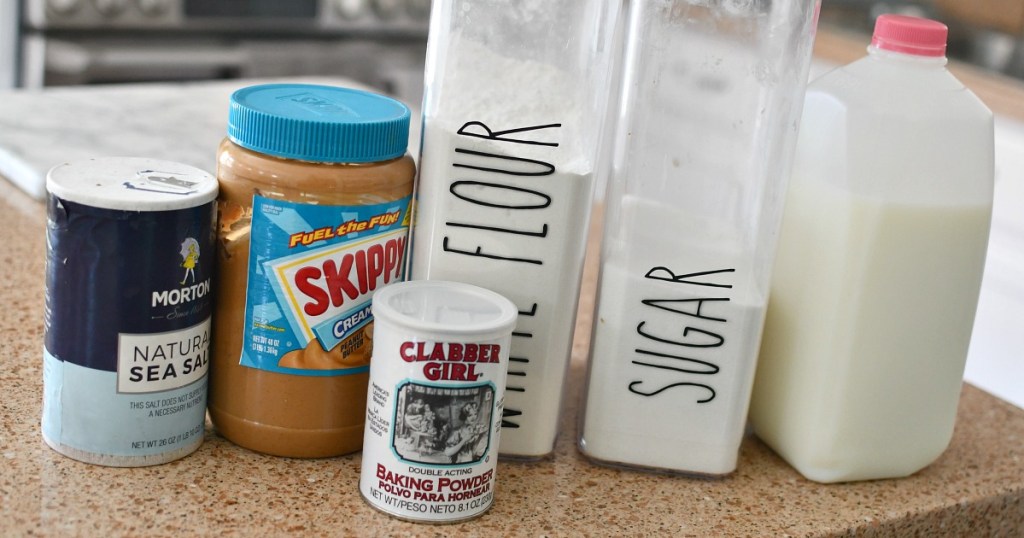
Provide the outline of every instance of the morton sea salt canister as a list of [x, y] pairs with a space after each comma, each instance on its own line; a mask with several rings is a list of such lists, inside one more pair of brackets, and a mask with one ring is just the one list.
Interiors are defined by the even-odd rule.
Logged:
[[89, 463], [126, 467], [158, 464], [178, 459], [196, 450], [203, 443], [212, 303], [211, 280], [213, 273], [216, 181], [210, 174], [189, 166], [160, 160], [120, 157], [91, 159], [55, 166], [47, 176], [48, 206], [42, 435], [46, 443], [61, 454]]
[[454, 522], [482, 515], [493, 503], [496, 466], [511, 335], [518, 311], [512, 302], [497, 293], [468, 284], [427, 280], [393, 284], [378, 291], [373, 298], [372, 309], [376, 324], [367, 403], [360, 482], [360, 493], [373, 507], [402, 519], [426, 522]]

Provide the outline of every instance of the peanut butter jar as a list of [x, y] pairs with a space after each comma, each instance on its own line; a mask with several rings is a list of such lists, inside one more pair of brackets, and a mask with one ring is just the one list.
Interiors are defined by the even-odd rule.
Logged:
[[259, 452], [288, 457], [329, 457], [360, 450], [363, 437], [369, 365], [373, 344], [372, 294], [384, 286], [403, 280], [415, 165], [407, 150], [410, 109], [393, 99], [357, 90], [315, 85], [275, 84], [246, 87], [231, 95], [228, 135], [219, 148], [217, 175], [220, 183], [217, 286], [208, 412], [218, 431], [234, 443]]

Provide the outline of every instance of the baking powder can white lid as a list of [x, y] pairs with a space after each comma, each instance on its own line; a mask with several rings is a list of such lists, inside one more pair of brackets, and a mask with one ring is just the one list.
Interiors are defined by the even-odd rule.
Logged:
[[509, 335], [514, 328], [518, 313], [516, 306], [508, 299], [493, 291], [465, 283], [431, 280], [420, 280], [397, 283], [387, 286], [376, 292], [371, 300], [374, 319], [417, 334], [426, 339], [445, 340], [470, 337], [481, 340], [493, 339]]
[[101, 157], [60, 164], [51, 169], [47, 174], [46, 187], [49, 193], [61, 199], [94, 207], [117, 210], [136, 211], [164, 211], [189, 208], [205, 204], [215, 199], [218, 192], [218, 181], [209, 173], [191, 166], [170, 161], [133, 157]]

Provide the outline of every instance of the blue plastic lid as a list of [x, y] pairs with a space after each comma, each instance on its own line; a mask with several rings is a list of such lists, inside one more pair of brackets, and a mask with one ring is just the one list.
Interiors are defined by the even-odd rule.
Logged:
[[400, 157], [406, 152], [409, 133], [410, 111], [403, 103], [384, 96], [354, 89], [308, 84], [269, 84], [246, 87], [234, 92], [230, 100], [227, 135], [232, 142], [253, 151], [274, 156], [313, 162], [354, 163], [382, 161]]

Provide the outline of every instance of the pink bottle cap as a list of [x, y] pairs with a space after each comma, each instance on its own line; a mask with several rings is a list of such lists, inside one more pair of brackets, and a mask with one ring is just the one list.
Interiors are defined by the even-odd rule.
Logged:
[[920, 56], [933, 57], [941, 57], [945, 56], [948, 31], [947, 26], [937, 21], [909, 16], [886, 14], [878, 17], [876, 23], [871, 44], [879, 49]]

